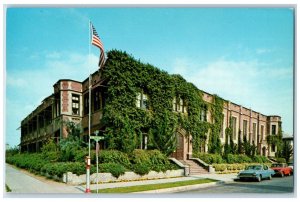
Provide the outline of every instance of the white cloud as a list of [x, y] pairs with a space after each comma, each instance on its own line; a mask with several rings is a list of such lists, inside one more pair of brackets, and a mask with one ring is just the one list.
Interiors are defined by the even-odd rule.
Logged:
[[89, 74], [97, 70], [98, 56], [91, 54], [89, 58], [89, 54], [83, 55], [78, 53], [64, 52], [55, 52], [47, 54], [40, 55], [40, 58], [43, 62], [40, 68], [33, 69], [27, 68], [21, 68], [17, 71], [11, 71], [7, 68], [6, 85], [6, 109], [7, 119], [6, 130], [8, 143], [15, 144], [19, 142], [18, 139], [20, 135], [20, 131], [15, 130], [20, 126], [20, 122], [32, 111], [41, 104], [41, 101], [48, 96], [53, 93], [53, 84], [60, 79], [69, 79], [81, 81], [87, 78]]
[[259, 61], [237, 61], [221, 58], [206, 64], [196, 63], [197, 62], [186, 59], [176, 59], [173, 64], [172, 69], [172, 73], [179, 73], [188, 81], [192, 82], [200, 89], [212, 94], [216, 94], [228, 100], [260, 112], [266, 115], [270, 115], [277, 114], [282, 116], [284, 129], [291, 133], [292, 131], [292, 116], [293, 108], [292, 104], [293, 88], [292, 84], [293, 72], [292, 67], [279, 67], [273, 64], [260, 63]]
[[6, 84], [9, 86], [16, 87], [20, 88], [25, 87], [28, 85], [27, 81], [23, 78], [15, 78], [11, 76], [13, 75], [8, 75], [6, 79]]

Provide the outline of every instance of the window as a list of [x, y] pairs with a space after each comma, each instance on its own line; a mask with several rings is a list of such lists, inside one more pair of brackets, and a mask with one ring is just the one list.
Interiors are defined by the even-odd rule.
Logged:
[[72, 111], [73, 115], [79, 115], [79, 102], [80, 104], [79, 99], [79, 95], [75, 94], [72, 94]]
[[272, 135], [276, 135], [276, 125], [272, 125]]
[[207, 106], [205, 106], [201, 108], [200, 119], [200, 121], [205, 121], [206, 123], [207, 119]]
[[87, 92], [84, 96], [84, 113], [85, 115], [89, 114], [89, 95]]
[[93, 103], [94, 111], [96, 111], [102, 108], [102, 96], [99, 88], [96, 88], [93, 92]]
[[140, 93], [137, 93], [136, 102], [136, 107], [143, 109], [149, 109], [148, 100], [148, 96], [142, 92], [138, 92]]
[[185, 113], [187, 113], [187, 105], [185, 101], [186, 100], [181, 99], [183, 98], [178, 97], [176, 98], [174, 98], [173, 101], [173, 111]]
[[264, 134], [264, 127], [265, 126], [261, 125], [261, 130], [260, 134], [262, 138], [263, 141], [265, 139]]
[[247, 137], [247, 121], [245, 120], [243, 120], [243, 136], [246, 137]]
[[253, 135], [252, 139], [254, 142], [255, 144], [256, 142], [256, 123], [253, 123], [252, 129], [252, 133]]
[[232, 128], [233, 138], [235, 141], [237, 137], [236, 128], [237, 118], [236, 117], [232, 117], [231, 122], [232, 120]]
[[271, 151], [274, 152], [275, 152], [275, 144], [272, 144], [271, 147]]

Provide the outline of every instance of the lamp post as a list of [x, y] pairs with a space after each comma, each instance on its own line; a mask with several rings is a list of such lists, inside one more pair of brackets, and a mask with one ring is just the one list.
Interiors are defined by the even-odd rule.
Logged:
[[95, 133], [95, 136], [90, 136], [90, 138], [96, 141], [96, 189], [98, 194], [98, 157], [99, 147], [99, 143], [98, 143], [99, 141], [104, 139], [104, 136], [98, 136], [99, 132], [97, 129], [94, 133]]

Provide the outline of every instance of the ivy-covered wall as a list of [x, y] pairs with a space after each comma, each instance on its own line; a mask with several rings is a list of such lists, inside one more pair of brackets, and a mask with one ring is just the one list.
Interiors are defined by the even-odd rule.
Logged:
[[[117, 149], [129, 153], [139, 146], [143, 134], [148, 134], [148, 149], [157, 148], [167, 155], [171, 154], [176, 148], [176, 137], [175, 132], [180, 128], [185, 129], [193, 138], [193, 151], [198, 152], [201, 142], [206, 141], [206, 134], [210, 128], [212, 135], [209, 140], [209, 151], [213, 153], [221, 151], [221, 143], [219, 137], [223, 116], [222, 112], [223, 106], [223, 100], [216, 95], [214, 104], [209, 107], [207, 103], [203, 101], [201, 91], [194, 86], [179, 75], [171, 75], [149, 64], [142, 63], [126, 53], [121, 51], [113, 50], [108, 52], [108, 57], [102, 75], [106, 80], [108, 88], [108, 96], [106, 100], [102, 122], [106, 127], [105, 132], [108, 142], [108, 147], [112, 149]], [[149, 109], [141, 109], [136, 106], [136, 100], [137, 94], [143, 92], [148, 96], [147, 105]], [[173, 100], [174, 98], [183, 100], [187, 107], [187, 113], [173, 112]], [[209, 108], [215, 121], [211, 124], [200, 120], [200, 113], [203, 108]]]

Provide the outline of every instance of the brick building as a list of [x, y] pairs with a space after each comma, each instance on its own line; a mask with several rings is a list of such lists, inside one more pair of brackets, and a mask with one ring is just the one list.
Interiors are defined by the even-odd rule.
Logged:
[[[84, 136], [87, 139], [89, 120], [88, 122], [89, 102], [89, 77], [82, 82], [66, 79], [61, 79], [53, 85], [54, 90], [53, 94], [43, 100], [43, 102], [21, 122], [21, 141], [20, 145], [21, 151], [28, 151], [32, 152], [39, 151], [47, 139], [52, 138], [57, 142], [68, 135], [66, 128], [65, 121], [70, 121], [81, 124]], [[276, 146], [267, 144], [267, 135], [277, 135], [281, 127], [281, 116], [268, 116], [229, 101], [224, 101], [223, 110], [224, 117], [222, 131], [219, 136], [223, 145], [225, 142], [225, 129], [230, 125], [230, 117], [232, 117], [233, 139], [234, 143], [238, 142], [239, 130], [242, 136], [246, 136], [247, 140], [256, 145], [259, 153], [265, 156], [275, 156]], [[98, 70], [91, 75], [92, 90], [91, 97], [91, 132], [104, 129], [105, 126], [101, 125], [101, 120], [103, 116], [103, 110], [107, 95], [107, 87], [105, 81], [101, 78], [102, 71]], [[177, 136], [177, 148], [172, 156], [184, 160], [192, 155], [192, 140], [191, 135], [186, 135], [184, 129], [178, 131]], [[201, 113], [201, 120], [213, 123], [212, 116], [209, 110], [206, 110]], [[203, 95], [203, 100], [208, 103], [213, 103], [213, 95], [200, 90]], [[141, 94], [137, 98], [137, 107], [142, 107], [147, 97]], [[206, 143], [202, 145], [200, 149], [203, 153], [208, 151], [208, 137]], [[147, 148], [147, 137], [141, 141], [141, 148]], [[186, 111], [185, 106], [182, 106], [182, 110]]]

